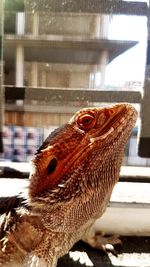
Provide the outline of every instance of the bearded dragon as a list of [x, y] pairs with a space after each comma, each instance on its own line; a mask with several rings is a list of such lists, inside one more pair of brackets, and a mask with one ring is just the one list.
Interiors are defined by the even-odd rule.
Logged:
[[4, 217], [1, 228], [0, 255], [0, 266], [11, 267], [29, 266], [56, 267], [58, 258], [66, 254], [77, 241], [81, 239], [88, 241], [88, 233], [95, 220], [103, 214], [109, 201], [114, 186], [118, 180], [120, 168], [123, 156], [124, 148], [136, 120], [137, 111], [129, 104], [123, 103], [107, 107], [89, 108], [80, 110], [72, 117], [70, 121], [50, 134], [37, 152], [31, 163], [32, 169], [29, 179], [29, 184], [24, 197], [25, 203], [11, 213], [10, 212]]

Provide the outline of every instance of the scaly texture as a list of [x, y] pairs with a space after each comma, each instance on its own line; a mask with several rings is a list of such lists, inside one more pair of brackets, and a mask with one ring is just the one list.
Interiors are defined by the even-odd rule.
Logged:
[[26, 207], [21, 207], [13, 211], [13, 213], [9, 212], [3, 217], [1, 230], [0, 255], [0, 266], [29, 266], [56, 267], [58, 258], [68, 252], [75, 242], [86, 237], [91, 226], [98, 217], [102, 215], [105, 210], [111, 195], [112, 190], [119, 177], [119, 173], [125, 145], [133, 127], [136, 119], [136, 111], [130, 104], [117, 104], [113, 106], [101, 108], [91, 108], [80, 110], [74, 116], [67, 124], [53, 132], [46, 140], [40, 148], [32, 161], [32, 165], [33, 169], [29, 178], [29, 187], [27, 191], [26, 202]]

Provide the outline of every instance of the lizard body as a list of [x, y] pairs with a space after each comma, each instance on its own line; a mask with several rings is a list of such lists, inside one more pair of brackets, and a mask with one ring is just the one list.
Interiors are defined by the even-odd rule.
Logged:
[[89, 229], [96, 219], [102, 215], [106, 208], [110, 198], [113, 188], [119, 177], [119, 173], [125, 145], [135, 123], [136, 117], [136, 111], [130, 104], [117, 104], [110, 107], [84, 109], [76, 113], [73, 117], [67, 124], [53, 132], [46, 140], [40, 148], [32, 161], [32, 170], [29, 179], [29, 185], [27, 190], [26, 203], [26, 207], [19, 208], [15, 211], [15, 215], [9, 217], [9, 213], [4, 218], [2, 238], [0, 244], [0, 266], [7, 267], [33, 266], [52, 267], [56, 267], [58, 258], [67, 253], [74, 243], [81, 239], [87, 239]]

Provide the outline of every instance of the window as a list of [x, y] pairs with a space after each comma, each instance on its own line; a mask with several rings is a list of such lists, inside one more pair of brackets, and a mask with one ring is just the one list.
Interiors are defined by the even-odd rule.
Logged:
[[[138, 156], [137, 141], [137, 129], [129, 142], [124, 161], [124, 165], [139, 165], [150, 166], [149, 153], [146, 144], [150, 139], [148, 120], [145, 116], [147, 110], [146, 105], [149, 94], [146, 84], [143, 91], [145, 73], [147, 38], [147, 15], [148, 7], [146, 2], [121, 1], [113, 3], [109, 1], [102, 2], [94, 0], [91, 6], [91, 1], [65, 1], [61, 0], [55, 1], [14, 1], [6, 0], [4, 5], [3, 16], [1, 16], [1, 27], [4, 50], [1, 48], [1, 62], [4, 62], [4, 68], [1, 68], [1, 102], [4, 103], [3, 84], [5, 89], [5, 113], [3, 104], [1, 104], [1, 119], [0, 123], [3, 127], [4, 159], [22, 162], [30, 159], [44, 138], [46, 133], [67, 121], [75, 111], [83, 107], [102, 105], [111, 102], [127, 101], [135, 104], [139, 112], [142, 103], [142, 120], [140, 148], [140, 153], [144, 155], [144, 159], [137, 160]], [[19, 131], [23, 133], [18, 135], [16, 144], [16, 136]], [[140, 126], [139, 119], [136, 129]], [[131, 151], [134, 146], [134, 151], [131, 156]], [[142, 101], [141, 94], [145, 95]], [[146, 76], [148, 71], [148, 67], [146, 67]], [[94, 97], [90, 92], [95, 92]]]
[[[0, 0], [0, 7], [0, 166], [13, 166], [23, 173], [23, 177], [27, 177], [29, 170], [29, 162], [40, 145], [50, 132], [67, 121], [78, 110], [83, 107], [96, 106], [103, 106], [118, 102], [129, 102], [136, 106], [139, 113], [138, 120], [127, 145], [120, 175], [123, 181], [119, 182], [113, 193], [107, 212], [97, 225], [97, 230], [103, 228], [108, 234], [120, 230], [119, 234], [149, 235], [149, 215], [148, 211], [150, 202], [149, 187], [150, 146], [150, 70], [149, 11], [148, 1], [97, 0]], [[125, 252], [126, 262], [121, 264], [119, 258], [111, 258], [112, 264], [120, 266], [134, 265], [139, 266], [149, 266], [149, 254], [145, 256], [144, 262], [137, 264], [131, 258], [138, 256], [131, 253], [130, 258]], [[12, 175], [9, 171], [6, 176], [21, 175], [16, 172]]]

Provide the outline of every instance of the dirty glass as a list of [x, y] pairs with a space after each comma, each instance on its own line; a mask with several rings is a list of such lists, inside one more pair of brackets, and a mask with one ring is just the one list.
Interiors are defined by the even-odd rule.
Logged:
[[[145, 73], [147, 38], [147, 14], [148, 6], [146, 1], [126, 1], [70, 0], [38, 0], [34, 1], [28, 0], [5, 0], [4, 11], [4, 52], [3, 56], [4, 68], [3, 76], [5, 91], [5, 113], [1, 111], [1, 118], [4, 117], [3, 129], [4, 159], [15, 161], [29, 161], [45, 137], [55, 128], [63, 124], [79, 109], [83, 107], [106, 105], [117, 102], [132, 102], [140, 113], [140, 105], [144, 82]], [[124, 160], [124, 165], [141, 165], [146, 166], [150, 165], [150, 160], [146, 157], [142, 159], [138, 156], [137, 136], [140, 117], [129, 141]]]

